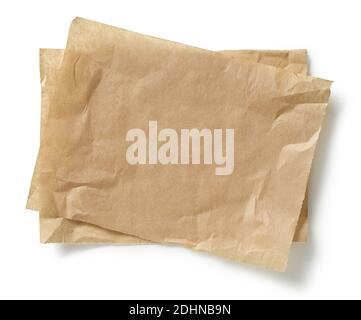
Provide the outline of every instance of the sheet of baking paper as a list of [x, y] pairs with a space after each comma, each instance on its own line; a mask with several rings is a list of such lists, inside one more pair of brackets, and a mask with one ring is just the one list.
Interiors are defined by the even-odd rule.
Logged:
[[[51, 100], [44, 141], [47, 150], [41, 156], [40, 213], [45, 216], [49, 214], [90, 223], [112, 230], [134, 235], [151, 241], [182, 244], [195, 249], [281, 271], [285, 269], [292, 240], [305, 194], [310, 168], [330, 91], [330, 81], [300, 75], [261, 64], [237, 61], [215, 53], [138, 34], [78, 18], [72, 23], [62, 67], [54, 95]], [[189, 160], [187, 139], [178, 139], [180, 134], [189, 135], [192, 128], [205, 129], [207, 144], [192, 147], [191, 165], [182, 165]], [[215, 152], [209, 153], [214, 138]]]
[[[106, 242], [127, 243], [144, 243], [144, 240], [84, 223], [57, 217], [40, 217], [40, 238], [43, 243], [102, 243]], [[234, 58], [252, 61], [274, 66], [305, 75], [307, 74], [307, 54], [306, 50], [241, 50], [237, 51], [223, 51], [222, 53]], [[61, 65], [63, 54], [63, 50], [59, 49], [40, 49], [40, 70], [42, 94], [41, 113], [41, 135], [43, 134], [44, 126], [48, 112], [49, 98], [53, 93], [55, 89], [55, 76]], [[40, 168], [37, 161], [34, 171], [27, 203], [27, 208], [33, 210], [38, 210], [39, 187], [38, 180]], [[307, 238], [307, 197], [306, 195], [296, 230], [294, 241], [299, 242], [306, 242]]]

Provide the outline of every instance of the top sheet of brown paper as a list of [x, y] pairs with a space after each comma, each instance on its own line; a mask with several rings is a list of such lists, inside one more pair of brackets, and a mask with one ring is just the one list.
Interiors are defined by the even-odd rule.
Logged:
[[[40, 217], [40, 238], [43, 243], [104, 243], [108, 242], [123, 243], [144, 243], [145, 241], [139, 238], [101, 228], [97, 226], [57, 217]], [[306, 50], [239, 50], [237, 51], [223, 51], [222, 53], [227, 55], [236, 59], [252, 61], [274, 66], [307, 75], [307, 54]], [[64, 51], [60, 49], [40, 49], [40, 70], [42, 94], [41, 105], [41, 137], [44, 133], [45, 122], [48, 116], [49, 104], [49, 99], [55, 91], [56, 77], [58, 71], [61, 65]], [[39, 183], [40, 167], [37, 162], [35, 167], [28, 198], [27, 204], [27, 208], [38, 211], [39, 205]], [[307, 198], [305, 198], [294, 238], [295, 242], [305, 242], [307, 238]]]
[[[311, 164], [329, 94], [330, 81], [301, 76], [272, 67], [251, 63], [242, 63], [211, 52], [130, 32], [78, 18], [72, 24], [62, 69], [47, 121], [45, 143], [48, 149], [40, 161], [44, 171], [41, 176], [41, 214], [52, 214], [84, 222], [158, 242], [180, 243], [196, 249], [278, 270], [285, 270], [289, 250], [304, 197]], [[160, 130], [170, 128], [179, 134], [182, 129], [209, 128], [216, 138], [216, 129], [234, 133], [234, 166], [218, 167], [215, 163], [184, 165], [174, 164], [134, 165], [126, 161], [126, 152], [131, 144], [124, 138], [137, 127], [147, 133], [155, 126]], [[233, 151], [231, 135], [228, 149]], [[154, 156], [154, 152], [149, 154], [151, 162]]]

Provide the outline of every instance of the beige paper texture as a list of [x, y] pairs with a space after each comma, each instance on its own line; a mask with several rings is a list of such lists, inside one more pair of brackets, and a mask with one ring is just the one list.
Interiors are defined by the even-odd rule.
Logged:
[[[330, 91], [330, 81], [297, 75], [274, 67], [231, 60], [218, 54], [134, 33], [78, 18], [73, 21], [62, 68], [54, 96], [51, 100], [44, 141], [46, 148], [41, 158], [40, 213], [45, 216], [49, 214], [89, 223], [156, 242], [183, 244], [192, 248], [236, 260], [281, 271], [285, 270], [289, 252], [305, 193], [310, 169]], [[132, 165], [126, 161], [129, 145], [124, 138], [135, 129], [153, 134], [150, 120], [156, 120], [160, 130], [168, 127], [180, 133], [184, 128], [209, 128], [216, 137], [216, 129], [234, 133], [234, 149], [228, 135], [229, 149], [234, 151], [234, 168], [229, 175], [219, 176], [215, 165]], [[150, 140], [149, 147], [155, 147], [154, 137], [143, 137]], [[148, 155], [151, 161], [156, 153], [151, 150]]]
[[[144, 243], [144, 240], [84, 223], [56, 217], [39, 217], [40, 221], [40, 237], [42, 242], [47, 243], [102, 243], [106, 242], [127, 243]], [[306, 50], [264, 50], [260, 51], [252, 50], [241, 50], [237, 51], [224, 51], [223, 53], [237, 59], [253, 61], [269, 65], [271, 65], [305, 75], [307, 74], [307, 54]], [[61, 65], [63, 54], [63, 50], [59, 49], [40, 49], [40, 69], [42, 90], [41, 135], [43, 132], [48, 110], [49, 100], [55, 89], [55, 75]], [[29, 194], [27, 205], [27, 209], [38, 210], [39, 187], [38, 183], [39, 169], [38, 163], [36, 163]], [[305, 242], [307, 239], [307, 199], [305, 199], [294, 238], [295, 242]]]

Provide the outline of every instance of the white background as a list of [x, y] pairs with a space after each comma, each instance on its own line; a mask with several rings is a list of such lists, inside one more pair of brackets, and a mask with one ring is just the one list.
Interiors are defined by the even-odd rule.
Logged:
[[[361, 17], [361, 1], [250, 1], [135, 1], [34, 1], [12, 1], [0, 3], [0, 95], [1, 101], [0, 140], [0, 298], [140, 298], [159, 299], [163, 298], [242, 299], [264, 298], [285, 299], [308, 298], [361, 298], [361, 208], [360, 204], [361, 158], [360, 144], [361, 134]], [[24, 209], [33, 168], [39, 145], [40, 92], [38, 62], [38, 47], [63, 48], [66, 42], [68, 27], [76, 15], [139, 32], [213, 50], [230, 49], [277, 49], [308, 48], [312, 75], [334, 80], [332, 96], [313, 171], [310, 210], [311, 242], [307, 245], [299, 245], [292, 248], [288, 271], [284, 275], [230, 262], [177, 247], [155, 246], [83, 246], [39, 245], [38, 214]]]

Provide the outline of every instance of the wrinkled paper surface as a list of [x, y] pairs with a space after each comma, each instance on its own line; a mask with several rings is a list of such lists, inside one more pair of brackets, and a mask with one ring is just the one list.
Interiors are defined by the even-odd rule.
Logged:
[[[42, 216], [56, 216], [89, 223], [108, 229], [136, 236], [151, 241], [182, 244], [195, 249], [281, 271], [285, 269], [289, 251], [305, 194], [310, 168], [329, 95], [330, 81], [299, 75], [270, 66], [254, 63], [238, 61], [219, 54], [134, 33], [78, 18], [72, 24], [62, 67], [54, 95], [51, 99], [44, 140], [45, 151], [40, 157], [40, 212]], [[183, 128], [235, 128], [234, 171], [230, 176], [214, 176], [214, 166], [196, 165], [154, 165], [132, 166], [125, 161], [127, 130], [140, 128], [147, 132], [148, 120], [157, 120], [160, 128], [172, 128], [178, 131]]]
[[[57, 217], [40, 217], [40, 238], [43, 243], [103, 243], [107, 242], [124, 243], [144, 243], [144, 240], [84, 223]], [[281, 68], [305, 75], [307, 74], [307, 54], [306, 50], [264, 50], [260, 51], [254, 50], [241, 50], [237, 51], [227, 51], [221, 52], [233, 58], [247, 60], [275, 66]], [[46, 120], [48, 113], [50, 96], [54, 93], [56, 81], [56, 75], [61, 65], [64, 52], [60, 49], [40, 49], [40, 70], [42, 94], [41, 113], [41, 135], [43, 134]], [[33, 210], [38, 210], [39, 206], [39, 179], [40, 169], [37, 161], [34, 171], [27, 203], [27, 208]], [[307, 197], [304, 202], [294, 238], [295, 242], [305, 242], [307, 239]]]

